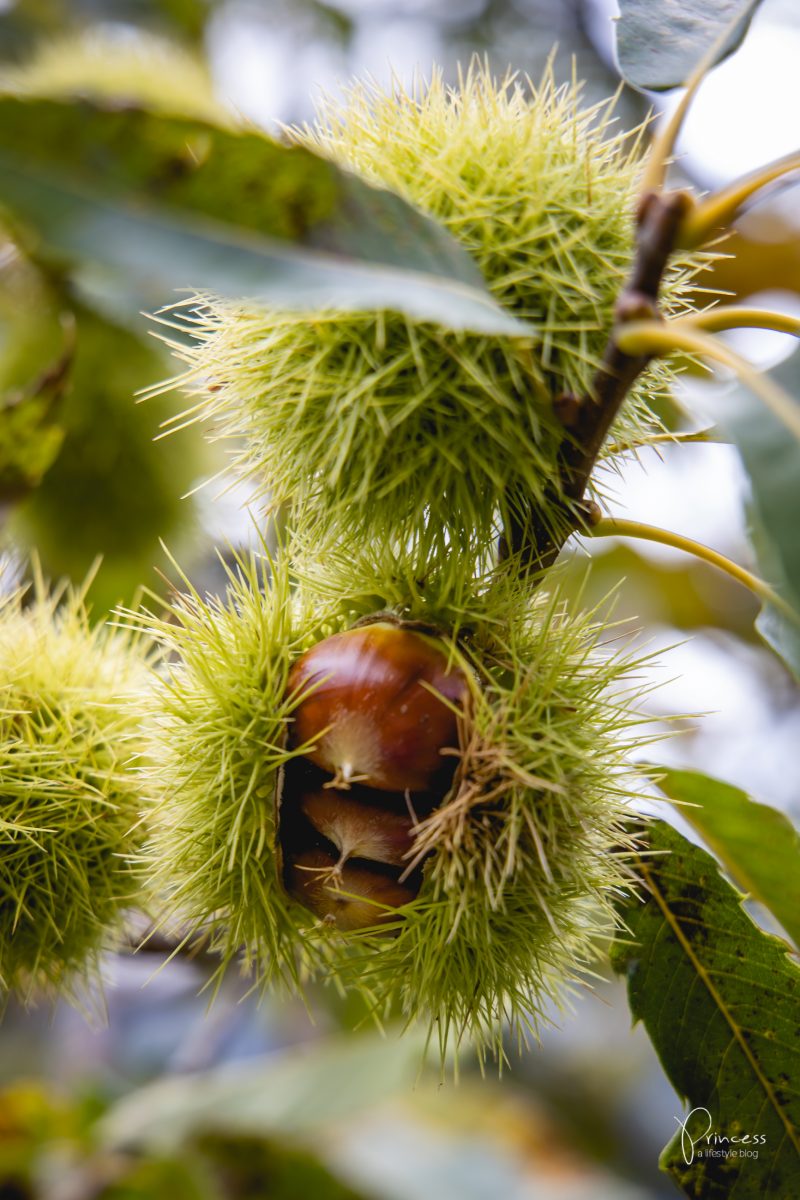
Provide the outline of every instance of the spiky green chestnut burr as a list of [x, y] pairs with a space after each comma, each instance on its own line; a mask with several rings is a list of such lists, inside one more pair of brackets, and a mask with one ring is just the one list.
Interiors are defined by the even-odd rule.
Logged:
[[[187, 935], [204, 935], [220, 956], [220, 973], [240, 958], [255, 975], [255, 987], [320, 977], [360, 991], [377, 1011], [430, 1022], [444, 1044], [467, 1037], [498, 1050], [505, 1021], [524, 1036], [588, 964], [615, 924], [611, 895], [626, 883], [622, 827], [633, 776], [626, 764], [632, 699], [620, 687], [630, 664], [597, 648], [593, 618], [566, 616], [557, 595], [529, 601], [510, 570], [480, 583], [478, 561], [469, 585], [453, 564], [439, 561], [424, 576], [418, 546], [399, 551], [388, 583], [382, 561], [351, 560], [355, 586], [338, 594], [338, 562], [313, 570], [252, 559], [239, 562], [224, 600], [180, 597], [165, 618], [148, 621], [174, 662], [163, 681], [154, 762], [163, 797], [146, 858], [170, 915]], [[460, 713], [453, 785], [438, 795], [384, 791], [370, 779], [348, 787], [312, 758], [316, 742], [293, 739], [296, 717], [317, 683], [292, 688], [292, 667], [316, 649], [368, 617], [384, 630], [388, 610], [395, 621], [420, 623], [469, 685]], [[431, 628], [432, 613], [451, 614], [450, 623]]]
[[423, 879], [414, 903], [406, 905], [396, 938], [380, 940], [370, 934], [352, 944], [341, 974], [366, 989], [378, 1010], [397, 1010], [408, 1019], [428, 1019], [443, 1051], [464, 1038], [501, 1056], [504, 1029], [521, 1040], [547, 1022], [550, 1002], [559, 1003], [616, 929], [611, 897], [626, 886], [624, 815], [635, 784], [625, 756], [629, 753], [630, 696], [612, 698], [631, 664], [597, 653], [598, 632], [590, 617], [567, 617], [557, 596], [541, 594], [502, 629], [485, 623], [479, 607], [470, 636], [458, 646], [465, 667], [477, 681], [463, 723], [461, 749], [453, 787], [441, 804], [419, 819], [404, 874], [421, 869]]
[[221, 957], [221, 972], [239, 957], [263, 985], [278, 979], [297, 983], [305, 948], [314, 960], [305, 930], [307, 917], [278, 884], [276, 792], [284, 771], [297, 752], [287, 749], [287, 736], [294, 704], [285, 694], [292, 660], [340, 624], [333, 604], [316, 609], [294, 585], [285, 562], [252, 557], [236, 564], [225, 601], [205, 600], [192, 590], [178, 597], [164, 618], [138, 616], [163, 647], [167, 663], [160, 673], [150, 759], [154, 793], [160, 797], [153, 816], [151, 838], [145, 854], [154, 894], [163, 898], [164, 925], [202, 934]]
[[[538, 90], [511, 76], [497, 84], [485, 68], [475, 63], [452, 91], [439, 75], [412, 93], [355, 86], [342, 107], [325, 106], [318, 126], [294, 131], [295, 138], [367, 179], [396, 191], [443, 223], [472, 254], [496, 300], [534, 327], [529, 340], [462, 334], [390, 313], [269, 312], [252, 303], [197, 296], [176, 320], [196, 336], [193, 347], [174, 346], [189, 365], [183, 382], [192, 396], [191, 415], [211, 420], [216, 434], [233, 440], [234, 456], [264, 494], [382, 537], [406, 521], [414, 531], [429, 519], [448, 527], [454, 536], [493, 529], [497, 522], [534, 502], [555, 526], [564, 519], [552, 496], [559, 491], [556, 450], [565, 433], [555, 402], [564, 394], [587, 395], [613, 321], [613, 306], [633, 256], [633, 191], [638, 169], [638, 141], [614, 131], [611, 105], [582, 109], [579, 88], [557, 87], [548, 75]], [[645, 398], [664, 388], [669, 376], [662, 365], [628, 399], [615, 431], [615, 444], [627, 445], [645, 438], [653, 422]], [[674, 303], [680, 288], [675, 281], [666, 288]]]
[[14, 993], [27, 1002], [38, 993], [74, 993], [95, 968], [99, 953], [115, 940], [125, 912], [140, 900], [138, 877], [132, 859], [139, 846], [143, 796], [139, 771], [142, 742], [138, 717], [148, 676], [139, 644], [131, 637], [102, 626], [91, 629], [80, 597], [70, 593], [48, 597], [41, 585], [32, 599], [18, 593], [4, 596], [0, 608], [0, 998]]

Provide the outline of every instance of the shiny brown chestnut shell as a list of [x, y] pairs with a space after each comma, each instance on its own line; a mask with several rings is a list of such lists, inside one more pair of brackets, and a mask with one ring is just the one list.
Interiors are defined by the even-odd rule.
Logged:
[[292, 896], [321, 919], [343, 931], [351, 931], [398, 920], [394, 910], [415, 899], [419, 887], [409, 883], [403, 883], [360, 862], [345, 863], [336, 875], [336, 858], [323, 849], [309, 849], [297, 855], [287, 869], [285, 879], [287, 889]]
[[294, 747], [310, 746], [306, 757], [331, 775], [333, 784], [343, 789], [355, 782], [389, 792], [446, 792], [453, 774], [458, 743], [458, 712], [465, 704], [468, 686], [463, 671], [449, 661], [445, 648], [433, 638], [404, 626], [380, 622], [337, 633], [314, 646], [296, 661], [289, 674], [288, 694], [303, 696], [293, 715], [289, 744]]

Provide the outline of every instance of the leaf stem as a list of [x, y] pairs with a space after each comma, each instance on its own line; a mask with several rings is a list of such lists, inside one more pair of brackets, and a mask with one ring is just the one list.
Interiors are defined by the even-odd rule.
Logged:
[[[537, 507], [532, 504], [508, 517], [498, 548], [498, 560], [514, 555], [528, 576], [539, 575], [555, 562], [565, 541], [575, 530], [586, 530], [594, 518], [584, 498], [597, 457], [624, 400], [636, 380], [657, 354], [670, 352], [657, 337], [639, 344], [624, 341], [622, 332], [634, 325], [656, 329], [660, 326], [658, 305], [663, 275], [682, 230], [688, 228], [697, 203], [687, 191], [663, 191], [667, 169], [682, 123], [697, 89], [739, 24], [739, 15], [733, 19], [697, 65], [671, 118], [655, 137], [641, 178], [636, 224], [635, 253], [630, 275], [615, 305], [616, 324], [607, 341], [602, 361], [585, 396], [554, 397], [554, 410], [564, 424], [558, 483]], [[689, 350], [727, 363], [800, 437], [800, 417], [788, 396], [770, 380], [762, 380], [746, 361], [704, 335], [703, 328], [689, 324], [681, 328], [684, 342], [694, 341]], [[749, 183], [742, 181], [739, 195], [760, 185], [753, 176]]]
[[743, 328], [756, 328], [785, 333], [795, 336], [800, 336], [800, 318], [788, 314], [766, 309], [761, 309], [744, 306], [731, 305], [718, 307], [680, 318], [681, 323], [709, 332], [719, 332]]
[[800, 151], [796, 151], [735, 181], [727, 187], [711, 195], [697, 205], [687, 215], [678, 233], [676, 247], [686, 249], [693, 249], [707, 242], [712, 235], [728, 226], [735, 219], [743, 205], [759, 190], [790, 173], [800, 169]]
[[676, 533], [653, 526], [634, 521], [615, 518], [603, 518], [587, 530], [592, 537], [617, 536], [630, 537], [657, 543], [688, 553], [721, 570], [764, 600], [779, 609], [796, 624], [800, 626], [800, 615], [766, 582], [712, 548]]
[[764, 403], [783, 424], [800, 440], [800, 407], [787, 392], [767, 376], [761, 374], [745, 359], [724, 343], [697, 328], [694, 318], [681, 318], [667, 322], [654, 320], [634, 321], [619, 328], [616, 335], [617, 342], [621, 348], [631, 354], [648, 354], [652, 356], [663, 356], [682, 351], [709, 358], [732, 369], [739, 377]]

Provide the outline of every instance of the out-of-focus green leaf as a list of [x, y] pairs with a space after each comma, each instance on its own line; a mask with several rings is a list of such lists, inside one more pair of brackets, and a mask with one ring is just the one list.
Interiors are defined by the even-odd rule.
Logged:
[[741, 43], [760, 0], [718, 0], [704, 4], [691, 0], [620, 0], [620, 16], [616, 26], [618, 61], [623, 78], [637, 88], [659, 90], [682, 86], [706, 53], [730, 26], [733, 30], [716, 61], [720, 61], [736, 50]]
[[[798, 534], [797, 518], [800, 511], [800, 446], [796, 440], [788, 437], [780, 422], [743, 391], [732, 398], [725, 424], [738, 448], [751, 482], [750, 525], [751, 536], [763, 571], [785, 595], [796, 611], [800, 613], [800, 538]], [[766, 603], [757, 622], [758, 631], [791, 668], [796, 677], [800, 680], [800, 628], [772, 605]], [[800, 391], [800, 356], [796, 355], [772, 374], [797, 396]]]
[[39, 40], [59, 34], [77, 25], [100, 21], [153, 26], [192, 41], [200, 41], [215, 0], [16, 0], [0, 14], [0, 54], [23, 53]]
[[[765, 604], [756, 622], [756, 627], [763, 638], [787, 665], [791, 670], [796, 679], [800, 680], [800, 635], [794, 623], [787, 620], [784, 613], [771, 604]], [[761, 535], [753, 533], [757, 543], [761, 539]], [[775, 572], [771, 572], [774, 578]]]
[[239, 1197], [243, 1200], [260, 1197], [270, 1200], [367, 1200], [364, 1196], [340, 1180], [307, 1149], [286, 1143], [286, 1139], [253, 1137], [208, 1132], [190, 1140], [181, 1157], [203, 1168], [204, 1177], [217, 1183], [219, 1190], [214, 1194], [223, 1200]]
[[258, 1061], [155, 1082], [126, 1097], [111, 1108], [97, 1130], [102, 1141], [109, 1147], [149, 1146], [174, 1147], [198, 1131], [208, 1130], [256, 1136], [278, 1132], [302, 1134], [328, 1121], [346, 1119], [385, 1098], [411, 1087], [418, 1073], [424, 1041], [411, 1031], [400, 1037], [384, 1038], [376, 1034], [354, 1035], [299, 1047]]
[[89, 311], [79, 310], [70, 388], [59, 414], [66, 435], [59, 456], [34, 492], [17, 505], [6, 530], [17, 546], [37, 552], [47, 575], [82, 581], [98, 555], [104, 559], [89, 594], [97, 615], [120, 602], [129, 603], [141, 584], [155, 584], [154, 567], [168, 567], [159, 540], [187, 553], [197, 520], [196, 504], [181, 497], [197, 483], [207, 464], [206, 451], [198, 431], [185, 430], [157, 442], [160, 422], [174, 411], [168, 398], [159, 397], [137, 405], [136, 392], [161, 380], [167, 367], [155, 341], [147, 341]]
[[[144, 5], [138, 0], [133, 5], [130, 0], [124, 0], [127, 20], [141, 18], [143, 7], [145, 18], [157, 23], [162, 20], [177, 33], [197, 42], [202, 38], [206, 22], [213, 6], [213, 0], [150, 0]], [[93, 0], [93, 7], [100, 8], [99, 16], [108, 21], [108, 0], [102, 0], [102, 4], [98, 6], [98, 0]]]
[[199, 120], [165, 116], [135, 108], [7, 96], [0, 98], [0, 201], [41, 239], [41, 249], [67, 257], [73, 277], [88, 291], [135, 312], [170, 302], [177, 287], [210, 290], [293, 308], [391, 308], [450, 327], [491, 333], [528, 334], [532, 331], [493, 301], [468, 253], [441, 226], [392, 193], [369, 185], [302, 147], [281, 145], [254, 131], [225, 129]]
[[657, 785], [670, 800], [679, 804], [682, 817], [698, 832], [739, 886], [767, 908], [800, 948], [800, 835], [785, 815], [769, 806], [755, 802], [742, 790], [698, 772], [657, 767], [664, 774]]
[[[785, 426], [743, 387], [703, 403], [737, 447], [749, 478], [751, 493], [748, 515], [751, 535], [762, 575], [779, 591], [796, 611], [800, 612], [800, 537], [798, 533], [798, 514], [800, 510], [800, 442], [786, 434]], [[784, 660], [796, 676], [800, 679], [800, 627], [774, 606], [766, 604], [757, 622], [758, 631]], [[795, 354], [772, 372], [773, 378], [800, 401], [800, 354]]]
[[95, 1125], [105, 1106], [91, 1095], [76, 1098], [56, 1092], [51, 1085], [31, 1082], [0, 1090], [0, 1196], [5, 1200], [41, 1200], [52, 1191], [41, 1192], [41, 1179], [53, 1177], [53, 1162], [58, 1161], [58, 1195], [105, 1200], [229, 1200], [265, 1197], [274, 1200], [365, 1200], [319, 1160], [313, 1149], [266, 1138], [219, 1134], [209, 1127], [169, 1154], [121, 1153], [96, 1145]]
[[[661, 1165], [692, 1200], [792, 1200], [800, 1194], [800, 971], [787, 955], [785, 943], [759, 930], [742, 908], [739, 896], [720, 874], [712, 857], [663, 823], [655, 822], [646, 829], [646, 845], [635, 864], [644, 886], [643, 901], [623, 907], [631, 937], [616, 942], [612, 952], [613, 969], [627, 977], [629, 1002], [634, 1021], [642, 1021], [673, 1086], [690, 1107], [690, 1113], [662, 1154]], [[758, 1158], [742, 1156], [747, 1148], [757, 1150]], [[714, 1137], [741, 1140], [720, 1144]]]
[[66, 335], [66, 343], [58, 358], [43, 370], [34, 381], [23, 387], [0, 389], [0, 502], [14, 502], [38, 485], [57, 457], [64, 439], [64, 430], [60, 417], [61, 402], [68, 383], [74, 350], [74, 331], [71, 325]]

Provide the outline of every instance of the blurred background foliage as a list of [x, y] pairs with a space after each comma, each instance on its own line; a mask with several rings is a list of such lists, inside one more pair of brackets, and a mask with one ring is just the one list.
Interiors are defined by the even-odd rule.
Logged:
[[[161, 423], [175, 408], [160, 397], [140, 406], [133, 401], [139, 389], [158, 383], [169, 371], [169, 360], [155, 340], [122, 328], [52, 287], [17, 257], [0, 274], [0, 320], [4, 335], [2, 393], [7, 395], [38, 387], [41, 400], [41, 373], [66, 361], [55, 397], [52, 386], [44, 392], [47, 406], [35, 426], [15, 436], [16, 451], [46, 455], [46, 462], [28, 463], [25, 478], [7, 479], [5, 500], [14, 502], [7, 517], [5, 536], [20, 555], [36, 552], [47, 576], [83, 579], [99, 555], [103, 564], [90, 594], [99, 613], [132, 596], [141, 583], [153, 581], [153, 567], [168, 565], [158, 542], [164, 537], [178, 553], [190, 544], [198, 529], [197, 506], [182, 497], [197, 480], [209, 456], [201, 439], [192, 430], [156, 443]], [[33, 405], [30, 396], [17, 400], [16, 411]]]
[[[420, 1046], [363, 1033], [340, 1040], [357, 1016], [331, 992], [315, 998], [316, 1026], [297, 1001], [275, 999], [261, 1008], [228, 983], [210, 1011], [198, 990], [205, 977], [202, 962], [174, 961], [163, 971], [156, 949], [144, 955], [110, 959], [109, 1024], [95, 1029], [70, 1009], [26, 1014], [10, 1005], [0, 1032], [0, 1200], [269, 1197], [495, 1200], [653, 1199], [674, 1194], [655, 1161], [681, 1110], [640, 1028], [631, 1032], [620, 985], [602, 977], [548, 1033], [541, 1049], [517, 1059], [503, 1080], [482, 1081], [466, 1058], [458, 1088], [420, 1070]], [[201, 588], [219, 585], [215, 544], [250, 540], [246, 490], [234, 489], [215, 500], [215, 483], [182, 500], [218, 471], [220, 460], [193, 429], [153, 440], [181, 400], [173, 394], [135, 404], [134, 396], [174, 370], [147, 319], [125, 329], [77, 300], [66, 276], [35, 261], [10, 229], [0, 235], [0, 509], [4, 552], [23, 576], [34, 552], [48, 573], [81, 580], [96, 557], [104, 559], [91, 592], [98, 616], [159, 581], [155, 571], [169, 569], [158, 542], [165, 540]], [[312, 117], [314, 96], [365, 70], [385, 82], [392, 66], [402, 80], [439, 60], [449, 78], [476, 51], [501, 72], [509, 64], [536, 79], [554, 48], [556, 75], [585, 79], [587, 99], [600, 99], [619, 86], [611, 47], [610, 0], [47, 0], [0, 0], [0, 74], [61, 39], [91, 31], [135, 47], [142, 35], [167, 39], [214, 89], [217, 102], [267, 128]], [[615, 612], [652, 648], [676, 647], [653, 672], [653, 714], [706, 712], [702, 723], [689, 715], [664, 760], [707, 768], [800, 818], [797, 781], [784, 765], [795, 760], [800, 716], [796, 685], [753, 634], [754, 601], [726, 577], [662, 548], [607, 539], [571, 550], [564, 567], [588, 603], [615, 592]], [[777, 69], [782, 54], [800, 51], [800, 22], [792, 0], [765, 0], [744, 49], [716, 72], [680, 146], [678, 173], [707, 188], [795, 147], [800, 97], [798, 74]], [[735, 449], [710, 441], [648, 451], [605, 480], [614, 511], [685, 533], [747, 564], [747, 494]], [[800, 290], [797, 188], [764, 199], [742, 218], [702, 286], [744, 299], [769, 293], [774, 305], [796, 312]], [[725, 403], [727, 385], [690, 375], [665, 418], [673, 428], [700, 428], [705, 402]], [[800, 395], [800, 363], [782, 336], [761, 333], [733, 340], [763, 368], [781, 363], [782, 381]], [[645, 119], [650, 99], [623, 88], [617, 109], [623, 126]], [[140, 1132], [128, 1140], [119, 1132], [138, 1120]], [[748, 96], [746, 113], [730, 98]], [[670, 109], [670, 94], [651, 100]]]

